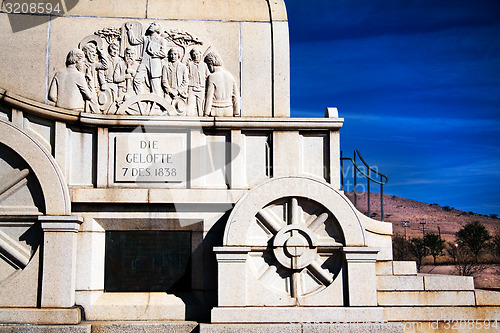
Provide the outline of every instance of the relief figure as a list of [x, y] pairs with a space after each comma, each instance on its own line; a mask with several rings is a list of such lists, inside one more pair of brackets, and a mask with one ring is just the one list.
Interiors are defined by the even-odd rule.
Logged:
[[87, 81], [88, 86], [91, 92], [97, 97], [99, 90], [106, 90], [105, 70], [107, 70], [108, 66], [108, 62], [105, 57], [103, 57], [100, 51], [97, 47], [93, 42], [89, 42], [82, 47], [82, 51], [84, 52], [85, 56], [85, 62], [84, 71], [85, 77]]
[[114, 82], [118, 85], [118, 101], [122, 101], [128, 97], [135, 95], [133, 87], [133, 80], [139, 66], [139, 63], [136, 58], [136, 48], [128, 46], [125, 51], [125, 60], [121, 59], [121, 60], [116, 66], [114, 71], [113, 78]]
[[204, 42], [188, 32], [178, 29], [164, 30], [159, 23], [153, 22], [145, 29], [140, 21], [125, 22], [121, 27], [105, 27], [83, 38], [77, 46], [80, 51], [72, 50], [67, 58], [66, 67], [58, 71], [51, 82], [48, 99], [59, 107], [87, 112], [109, 114], [186, 116], [240, 116], [240, 111], [238, 90], [233, 76], [224, 69], [220, 55], [213, 51], [209, 52], [212, 46], [203, 46]]
[[197, 116], [203, 116], [203, 112], [205, 97], [205, 88], [206, 80], [209, 74], [209, 70], [205, 62], [202, 61], [202, 52], [196, 47], [190, 50], [190, 57], [188, 63], [189, 76], [188, 93], [188, 115]]
[[211, 73], [207, 78], [206, 87], [206, 91], [204, 115], [224, 117], [239, 116], [240, 114], [239, 101], [239, 95], [234, 77], [227, 71], [223, 67], [222, 59], [219, 54], [210, 51], [206, 56], [204, 60]]
[[136, 74], [133, 80], [134, 88], [137, 94], [144, 94], [145, 92], [144, 86], [146, 82], [150, 88], [150, 92], [158, 96], [162, 96], [161, 82], [162, 68], [162, 60], [166, 55], [167, 41], [160, 35], [161, 31], [161, 27], [157, 22], [151, 23], [146, 32], [145, 36], [135, 36], [130, 24], [128, 23], [124, 25], [128, 31], [129, 41], [132, 45], [142, 44], [142, 50], [141, 61]]
[[162, 86], [166, 94], [166, 99], [170, 102], [176, 99], [180, 99], [184, 100], [187, 96], [188, 82], [189, 79], [188, 70], [185, 64], [180, 61], [180, 54], [179, 49], [174, 47], [168, 51], [168, 62], [163, 66], [162, 75]]
[[96, 112], [96, 106], [93, 95], [88, 86], [84, 75], [82, 72], [84, 65], [85, 56], [83, 51], [79, 49], [74, 49], [69, 52], [66, 59], [66, 67], [57, 71], [52, 80], [49, 91], [49, 100], [55, 103], [55, 106], [79, 111], [84, 111], [85, 107], [85, 101], [89, 101], [93, 107], [93, 111]]
[[119, 51], [120, 51], [118, 42], [115, 41], [110, 44], [108, 48], [108, 68], [104, 71], [105, 75], [105, 88], [109, 89], [112, 93], [113, 98], [116, 98], [118, 91], [118, 86], [114, 80], [113, 75], [114, 77], [114, 72], [116, 67], [122, 60], [119, 55]]

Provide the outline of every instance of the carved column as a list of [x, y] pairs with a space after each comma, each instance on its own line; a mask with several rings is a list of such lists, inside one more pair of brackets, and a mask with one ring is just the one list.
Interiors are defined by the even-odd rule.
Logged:
[[379, 248], [361, 247], [344, 247], [343, 250], [347, 262], [348, 282], [349, 304], [351, 306], [377, 306], [376, 275], [375, 266], [377, 255], [379, 251]]
[[75, 285], [76, 265], [77, 235], [80, 225], [83, 221], [81, 217], [73, 216], [40, 216], [39, 219], [44, 233], [43, 242], [42, 280], [41, 307], [71, 307], [75, 305]]

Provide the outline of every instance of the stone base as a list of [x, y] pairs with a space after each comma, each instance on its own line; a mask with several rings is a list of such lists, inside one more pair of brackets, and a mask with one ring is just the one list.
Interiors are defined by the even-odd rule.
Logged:
[[[38, 308], [0, 308], [0, 324], [22, 324], [45, 325], [57, 324], [58, 325], [74, 325], [80, 323], [82, 319], [81, 308], [73, 308], [62, 309]], [[2, 327], [1, 332], [4, 332]]]
[[363, 333], [367, 332], [374, 333], [399, 333], [405, 332], [403, 323], [358, 323], [356, 324], [200, 324], [200, 333], [248, 333], [252, 332], [263, 333], [329, 333], [333, 332], [340, 333]]
[[[361, 317], [351, 322], [338, 323], [330, 322], [315, 322], [310, 319], [306, 321], [291, 323], [221, 323], [209, 324], [193, 322], [155, 321], [87, 321], [77, 325], [0, 324], [0, 332], [5, 333], [119, 333], [125, 332], [178, 333], [283, 333], [328, 333], [333, 332], [344, 333], [441, 333], [453, 331], [465, 333], [486, 332], [496, 332], [500, 324], [500, 307], [426, 307], [418, 308], [415, 315], [411, 315], [416, 309], [411, 307], [386, 307], [381, 309], [384, 315], [382, 319], [372, 320]], [[359, 308], [344, 312], [350, 316], [363, 315], [362, 311], [367, 309]], [[330, 311], [339, 309], [328, 308]]]
[[193, 332], [198, 325], [198, 322], [159, 322], [155, 321], [149, 322], [139, 322], [132, 321], [128, 322], [91, 322], [92, 328], [92, 333], [105, 333], [128, 332], [137, 332], [160, 333], [188, 333]]
[[500, 306], [482, 306], [478, 307], [466, 306], [432, 306], [422, 307], [404, 306], [402, 307], [388, 307], [384, 308], [384, 320], [394, 322], [432, 322], [459, 321], [497, 321], [500, 329]]
[[71, 325], [18, 325], [0, 324], [0, 332], [5, 333], [91, 333], [91, 324]]
[[185, 320], [186, 316], [186, 304], [177, 296], [165, 293], [128, 293], [118, 292], [108, 293], [88, 291], [78, 291], [76, 297], [77, 301], [85, 310], [85, 319], [91, 321], [136, 321], [141, 322], [154, 321], [166, 321], [179, 322]]
[[215, 325], [214, 332], [225, 332], [225, 327], [231, 327], [238, 329], [245, 326], [245, 323], [254, 323], [251, 327], [273, 327], [275, 323], [277, 328], [287, 324], [292, 329], [296, 326], [306, 325], [343, 324], [354, 327], [358, 327], [360, 323], [370, 325], [392, 323], [401, 323], [405, 325], [409, 323], [447, 323], [469, 321], [496, 321], [500, 329], [500, 306], [394, 306], [392, 307], [324, 307], [308, 308], [304, 307], [248, 308], [223, 308], [219, 307], [212, 310], [212, 323], [221, 325], [219, 330], [219, 326]]
[[364, 322], [382, 322], [384, 319], [384, 309], [380, 307], [282, 307], [217, 307], [212, 310], [212, 323], [350, 323], [363, 321]]

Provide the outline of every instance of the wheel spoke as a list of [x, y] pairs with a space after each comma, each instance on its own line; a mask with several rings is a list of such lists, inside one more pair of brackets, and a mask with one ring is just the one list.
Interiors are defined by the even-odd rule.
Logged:
[[257, 213], [257, 217], [262, 223], [272, 234], [276, 234], [283, 226], [283, 222], [278, 219], [274, 214], [273, 212], [265, 210], [266, 209], [262, 209]]
[[312, 231], [316, 231], [323, 223], [325, 223], [329, 216], [327, 212], [323, 213], [317, 217], [310, 223], [308, 224], [308, 228], [312, 230]]
[[299, 224], [300, 222], [300, 207], [299, 207], [297, 198], [293, 197], [290, 199], [289, 206], [289, 220], [290, 224]]
[[300, 272], [295, 272], [291, 275], [290, 280], [290, 293], [291, 297], [296, 298], [298, 298], [300, 295]]
[[326, 286], [330, 285], [333, 281], [331, 274], [321, 267], [321, 265], [316, 261], [312, 261], [310, 265], [307, 267], [310, 272], [319, 280]]
[[277, 272], [277, 267], [273, 265], [267, 268], [258, 279], [259, 280], [262, 282], [266, 282], [273, 274]]

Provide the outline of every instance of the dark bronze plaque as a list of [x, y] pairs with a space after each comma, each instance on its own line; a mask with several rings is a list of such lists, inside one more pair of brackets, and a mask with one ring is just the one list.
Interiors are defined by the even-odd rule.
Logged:
[[191, 287], [191, 232], [187, 231], [106, 231], [105, 265], [105, 284], [104, 288], [106, 292], [166, 292], [189, 291]]

